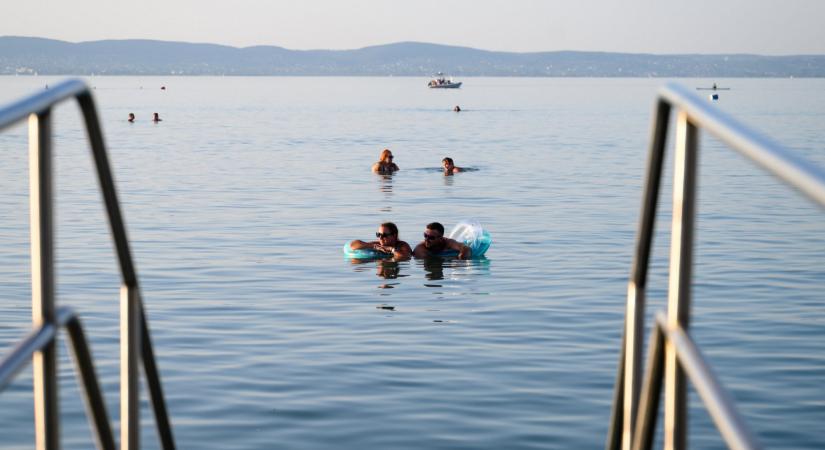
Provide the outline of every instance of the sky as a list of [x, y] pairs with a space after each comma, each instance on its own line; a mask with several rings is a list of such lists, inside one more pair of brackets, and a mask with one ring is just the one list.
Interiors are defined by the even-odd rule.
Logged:
[[404, 41], [428, 42], [499, 51], [524, 52], [569, 50], [669, 54], [700, 53], [747, 53], [768, 55], [825, 54], [825, 0], [402, 0], [237, 0], [217, 2], [206, 0], [0, 0], [3, 12], [0, 16], [0, 35], [33, 36], [76, 42], [109, 39], [148, 39], [221, 44], [237, 47], [272, 45], [293, 49], [352, 49]]

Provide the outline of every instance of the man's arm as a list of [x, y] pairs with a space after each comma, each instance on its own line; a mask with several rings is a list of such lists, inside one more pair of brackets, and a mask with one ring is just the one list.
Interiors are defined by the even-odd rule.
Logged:
[[470, 248], [462, 243], [452, 239], [446, 239], [447, 243], [447, 248], [458, 251], [458, 259], [468, 259], [472, 257], [472, 252]]
[[367, 249], [375, 250], [375, 247], [378, 241], [367, 242], [359, 240], [354, 240], [350, 242], [350, 247], [352, 250]]
[[413, 256], [417, 258], [426, 258], [429, 254], [429, 253], [425, 246], [423, 242], [417, 245], [413, 251]]
[[397, 246], [393, 254], [394, 259], [398, 260], [410, 258], [412, 251], [410, 247], [406, 242], [402, 242], [401, 244]]

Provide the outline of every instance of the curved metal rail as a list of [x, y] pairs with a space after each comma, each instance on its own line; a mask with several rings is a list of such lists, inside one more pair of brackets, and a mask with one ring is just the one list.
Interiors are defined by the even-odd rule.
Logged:
[[[624, 330], [614, 393], [613, 407], [606, 445], [609, 450], [651, 449], [658, 399], [663, 377], [665, 382], [664, 443], [667, 449], [685, 449], [687, 445], [687, 405], [686, 388], [688, 379], [694, 383], [728, 446], [732, 448], [760, 448], [737, 413], [733, 404], [690, 339], [688, 332], [690, 313], [693, 240], [697, 183], [698, 137], [699, 129], [705, 130], [825, 208], [825, 171], [745, 126], [701, 99], [687, 89], [677, 84], [669, 84], [660, 91], [656, 104], [651, 134], [647, 170], [633, 264], [628, 285]], [[656, 326], [649, 350], [648, 375], [642, 392], [641, 375], [647, 276], [669, 123], [672, 109], [677, 117], [670, 261], [667, 318]], [[639, 411], [641, 398], [646, 406]]]
[[[84, 119], [122, 277], [120, 301], [121, 367], [120, 443], [122, 449], [139, 449], [139, 365], [142, 361], [161, 443], [164, 449], [174, 449], [175, 445], [152, 347], [148, 324], [144, 312], [136, 273], [97, 114], [91, 92], [81, 80], [68, 80], [53, 87], [9, 105], [0, 110], [0, 131], [28, 117], [29, 127], [30, 192], [32, 284], [32, 310], [35, 335], [51, 337], [33, 350], [36, 443], [39, 449], [59, 448], [59, 425], [57, 383], [57, 363], [54, 334], [60, 325], [60, 312], [55, 307], [53, 196], [52, 189], [51, 111], [56, 104], [68, 99], [76, 99]], [[71, 334], [74, 321], [66, 319]], [[94, 412], [96, 424], [100, 413]], [[108, 448], [105, 441], [99, 445]]]

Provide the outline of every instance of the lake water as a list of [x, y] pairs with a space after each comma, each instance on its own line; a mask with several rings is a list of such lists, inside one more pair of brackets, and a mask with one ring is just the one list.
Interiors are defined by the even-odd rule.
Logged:
[[[95, 92], [136, 260], [178, 447], [197, 449], [327, 448], [380, 449], [453, 449], [602, 448], [608, 426], [626, 293], [640, 203], [652, 105], [662, 79], [567, 79], [469, 78], [460, 90], [427, 90], [425, 78], [274, 78], [96, 77], [86, 79]], [[825, 233], [822, 210], [709, 137], [702, 140], [692, 331], [759, 440], [768, 448], [821, 448], [825, 443]], [[58, 243], [58, 302], [79, 310], [91, 340], [112, 420], [118, 419], [118, 274], [77, 108], [69, 102], [55, 111]], [[714, 105], [825, 167], [825, 79], [682, 80], [687, 86], [731, 86]], [[6, 353], [31, 326], [26, 129], [21, 125], [0, 134], [4, 155], [0, 189], [0, 351]], [[401, 238], [415, 246], [428, 222], [439, 221], [449, 228], [464, 218], [480, 221], [495, 241], [484, 260], [351, 263], [340, 250], [346, 240], [371, 238], [382, 220], [398, 224]], [[29, 448], [33, 445], [31, 370], [27, 368], [0, 397], [0, 448]], [[90, 448], [93, 444], [65, 345], [61, 344], [62, 431], [65, 448]], [[670, 189], [664, 190], [650, 279], [649, 316], [665, 307]], [[698, 397], [691, 393], [690, 445], [694, 448], [724, 448]], [[6, 102], [59, 81], [48, 77], [0, 77], [0, 101]], [[401, 171], [388, 179], [368, 172], [384, 147], [391, 148]], [[143, 403], [143, 447], [157, 447], [151, 410]], [[444, 156], [475, 170], [446, 178], [436, 170]], [[165, 120], [157, 125], [149, 120], [155, 111]], [[126, 122], [128, 112], [137, 114], [137, 123]]]

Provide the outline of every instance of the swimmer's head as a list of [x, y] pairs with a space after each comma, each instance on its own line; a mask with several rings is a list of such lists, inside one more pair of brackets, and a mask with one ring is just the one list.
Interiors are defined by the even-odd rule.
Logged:
[[428, 248], [439, 243], [443, 239], [444, 229], [443, 225], [437, 222], [434, 222], [427, 225], [424, 234], [424, 245]]
[[390, 222], [385, 222], [380, 225], [376, 236], [382, 245], [392, 245], [396, 243], [398, 239], [398, 228], [394, 223]]
[[393, 159], [393, 157], [392, 153], [389, 149], [385, 149], [381, 152], [380, 157], [380, 162], [385, 163], [391, 163]]

